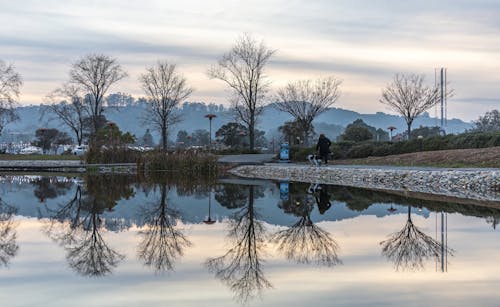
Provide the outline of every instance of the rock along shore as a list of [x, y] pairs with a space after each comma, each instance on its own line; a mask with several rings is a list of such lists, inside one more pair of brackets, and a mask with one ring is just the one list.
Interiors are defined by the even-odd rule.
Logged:
[[301, 165], [265, 164], [267, 165], [248, 165], [240, 166], [228, 172], [241, 177], [326, 184], [350, 186], [363, 188], [414, 192], [440, 195], [459, 198], [494, 201], [500, 201], [500, 169], [444, 169], [424, 168], [374, 167], [356, 166], [344, 167], [340, 166], [316, 167]]

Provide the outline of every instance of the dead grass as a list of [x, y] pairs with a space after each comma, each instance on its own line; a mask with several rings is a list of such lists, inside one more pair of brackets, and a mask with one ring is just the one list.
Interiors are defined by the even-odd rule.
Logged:
[[415, 166], [461, 167], [473, 167], [496, 168], [500, 168], [500, 147], [489, 147], [491, 148], [471, 149], [463, 149], [421, 152], [381, 157], [371, 157], [359, 159], [353, 159], [339, 160], [331, 161], [335, 164], [352, 164], [375, 165]]

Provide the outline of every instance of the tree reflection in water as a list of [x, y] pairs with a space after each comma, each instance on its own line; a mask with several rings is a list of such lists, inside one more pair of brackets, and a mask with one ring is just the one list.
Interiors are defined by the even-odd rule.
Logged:
[[[222, 256], [206, 260], [206, 265], [210, 272], [214, 273], [216, 277], [229, 286], [235, 295], [235, 299], [243, 303], [259, 295], [263, 289], [272, 287], [271, 283], [265, 278], [262, 266], [262, 258], [264, 251], [266, 240], [266, 230], [262, 222], [258, 220], [259, 216], [254, 207], [254, 200], [256, 192], [254, 186], [248, 186], [248, 204], [237, 211], [232, 217], [229, 223], [229, 232], [228, 236], [231, 242], [231, 248]], [[258, 190], [256, 194], [260, 194]]]
[[[416, 271], [424, 268], [424, 262], [432, 258], [437, 258], [440, 262], [443, 247], [442, 244], [424, 233], [415, 226], [411, 218], [411, 205], [408, 205], [408, 214], [406, 223], [403, 229], [390, 235], [387, 240], [380, 242], [382, 246], [382, 254], [390, 261], [394, 263], [396, 270], [407, 270]], [[454, 251], [445, 247], [445, 252], [453, 256]]]
[[338, 256], [339, 246], [335, 240], [331, 237], [330, 233], [314, 224], [311, 219], [310, 215], [314, 206], [314, 199], [312, 195], [304, 194], [300, 195], [292, 194], [289, 201], [282, 202], [280, 206], [285, 212], [293, 214], [301, 218], [297, 222], [287, 229], [280, 231], [273, 235], [272, 239], [277, 245], [278, 251], [284, 255], [289, 260], [299, 263], [323, 265], [331, 267], [342, 263]]
[[13, 221], [13, 217], [16, 213], [16, 208], [7, 204], [0, 198], [0, 266], [8, 267], [11, 258], [15, 257], [19, 248], [16, 241], [16, 231], [17, 223]]
[[120, 198], [132, 196], [133, 192], [130, 186], [114, 182], [105, 176], [89, 176], [85, 178], [85, 189], [80, 186], [77, 187], [73, 198], [55, 210], [47, 209], [50, 216], [49, 220], [43, 229], [48, 236], [65, 248], [67, 252], [66, 257], [70, 267], [80, 275], [97, 277], [107, 275], [123, 260], [124, 256], [111, 248], [105, 241], [101, 233], [106, 231], [105, 221], [101, 216], [105, 210], [111, 210]]
[[145, 218], [145, 228], [138, 233], [145, 238], [140, 243], [138, 249], [138, 258], [142, 260], [144, 264], [153, 268], [157, 273], [161, 273], [174, 270], [175, 261], [182, 256], [185, 248], [191, 246], [191, 242], [186, 237], [181, 230], [174, 228], [176, 224], [176, 220], [180, 217], [180, 213], [173, 209], [167, 207], [167, 200], [168, 188], [165, 183], [160, 187], [161, 191], [161, 196], [158, 204], [152, 204], [147, 207], [143, 207], [140, 214]]
[[39, 200], [40, 202], [44, 202], [48, 199], [52, 199], [64, 195], [71, 189], [72, 183], [71, 181], [61, 180], [55, 176], [49, 177], [42, 177], [35, 179], [32, 183], [35, 187], [34, 194]]

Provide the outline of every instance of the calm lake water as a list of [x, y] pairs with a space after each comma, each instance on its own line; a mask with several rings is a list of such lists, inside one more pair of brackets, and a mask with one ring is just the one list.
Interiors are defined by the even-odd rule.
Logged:
[[495, 228], [500, 220], [500, 209], [416, 199], [366, 190], [334, 186], [312, 186], [305, 184], [226, 179], [210, 182], [188, 178], [142, 178], [106, 175], [78, 177], [18, 175], [2, 175], [0, 180], [0, 300], [3, 306], [278, 306], [386, 305], [471, 306], [498, 306], [500, 283], [500, 231]]

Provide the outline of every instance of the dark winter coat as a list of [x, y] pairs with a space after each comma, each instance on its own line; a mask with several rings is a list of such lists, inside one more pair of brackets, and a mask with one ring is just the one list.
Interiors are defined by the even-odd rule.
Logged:
[[330, 151], [329, 146], [330, 148], [331, 142], [328, 138], [323, 136], [322, 138], [321, 135], [316, 146], [316, 150], [319, 151], [320, 154], [328, 154]]

